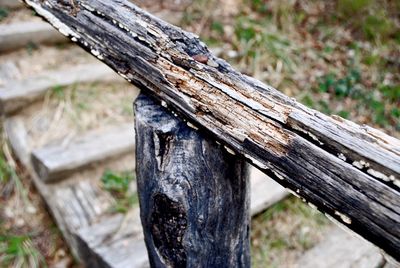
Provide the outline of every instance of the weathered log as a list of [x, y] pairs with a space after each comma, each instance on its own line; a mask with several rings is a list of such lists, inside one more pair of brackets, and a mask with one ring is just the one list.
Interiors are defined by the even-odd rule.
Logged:
[[247, 165], [243, 158], [231, 154], [209, 137], [200, 133], [186, 125], [184, 121], [177, 118], [150, 98], [142, 94], [136, 101], [135, 108], [137, 179], [142, 223], [151, 266], [156, 267], [250, 267], [250, 243], [249, 236], [250, 208], [248, 170]]
[[47, 0], [23, 0], [60, 31], [104, 62], [128, 80], [157, 96], [190, 121], [214, 134], [215, 138], [228, 145], [272, 177], [307, 201], [380, 247], [396, 258], [400, 260], [400, 208], [399, 204], [400, 166], [400, 142], [376, 130], [352, 123], [339, 117], [330, 117], [308, 108], [285, 96], [274, 89], [235, 71], [224, 61], [213, 56], [202, 42], [196, 37], [164, 22], [143, 11], [128, 1], [120, 0], [101, 1], [97, 0], [65, 1]]

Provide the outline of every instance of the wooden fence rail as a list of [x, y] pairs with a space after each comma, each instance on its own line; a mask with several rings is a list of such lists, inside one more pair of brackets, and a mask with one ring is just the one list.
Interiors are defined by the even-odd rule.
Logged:
[[305, 107], [274, 89], [236, 71], [224, 61], [213, 56], [204, 44], [195, 36], [156, 18], [126, 0], [23, 0], [33, 9], [62, 33], [112, 68], [127, 80], [160, 99], [166, 105], [188, 121], [190, 126], [208, 131], [216, 140], [246, 159], [304, 200], [335, 219], [381, 248], [396, 259], [400, 261], [400, 141], [372, 128], [355, 124], [336, 116], [330, 117]]

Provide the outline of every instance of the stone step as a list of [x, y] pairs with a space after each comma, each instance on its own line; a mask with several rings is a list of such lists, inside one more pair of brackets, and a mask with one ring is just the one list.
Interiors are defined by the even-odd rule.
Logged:
[[64, 36], [57, 31], [49, 24], [41, 21], [27, 21], [4, 25], [0, 25], [0, 52], [10, 51], [22, 48], [31, 43], [36, 44], [55, 44], [59, 43], [68, 42], [69, 40]]
[[3, 86], [0, 85], [0, 110], [1, 114], [11, 114], [15, 112], [36, 100], [42, 98], [50, 90], [56, 86], [66, 86], [73, 85], [77, 83], [99, 82], [118, 81], [124, 81], [108, 67], [101, 63], [95, 63], [93, 64], [85, 64], [76, 66], [70, 69], [45, 72], [39, 75], [21, 80], [5, 80]]
[[22, 2], [18, 0], [0, 0], [0, 8], [4, 8], [15, 9], [20, 8], [24, 6]]
[[379, 249], [369, 242], [356, 235], [341, 229], [335, 226], [325, 234], [323, 241], [322, 241], [304, 254], [299, 260], [294, 268], [313, 268], [317, 267], [332, 268], [350, 268], [354, 267], [361, 268], [371, 268], [382, 267], [385, 261]]
[[135, 145], [134, 127], [133, 123], [112, 128], [106, 131], [93, 131], [67, 144], [59, 144], [34, 150], [32, 153], [32, 163], [36, 172], [44, 182], [52, 182], [63, 179], [75, 172], [79, 171], [92, 165], [100, 163], [112, 158], [115, 158], [128, 153], [134, 155]]

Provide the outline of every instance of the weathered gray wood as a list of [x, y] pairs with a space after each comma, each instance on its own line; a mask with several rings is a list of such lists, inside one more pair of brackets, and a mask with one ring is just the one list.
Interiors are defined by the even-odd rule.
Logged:
[[132, 152], [134, 148], [134, 139], [125, 139], [128, 136], [134, 137], [134, 128], [130, 125], [126, 125], [100, 132], [96, 131], [87, 134], [83, 137], [68, 144], [59, 144], [38, 149], [32, 152], [32, 162], [35, 169], [41, 179], [46, 182], [49, 182], [62, 179], [74, 172], [93, 164], [115, 157]]
[[89, 227], [83, 228], [79, 230], [75, 233], [78, 243], [79, 253], [81, 258], [86, 266], [95, 268], [102, 267], [124, 268], [133, 267], [137, 268], [144, 267], [148, 267], [148, 260], [147, 253], [143, 238], [143, 232], [140, 222], [139, 209], [132, 209], [127, 215], [118, 214], [108, 217], [97, 223]]
[[9, 142], [14, 153], [18, 158], [24, 166], [29, 166], [30, 162], [30, 155], [31, 149], [28, 143], [28, 138], [27, 133], [25, 127], [21, 118], [16, 116], [9, 118], [5, 119], [3, 126], [4, 128], [4, 132], [6, 133], [8, 141]]
[[0, 65], [0, 88], [5, 86], [7, 84], [14, 80], [16, 80], [20, 78], [21, 74], [18, 68], [13, 61], [7, 61], [1, 64]]
[[192, 129], [152, 99], [141, 93], [135, 103], [136, 159], [137, 181], [142, 224], [151, 267], [250, 267], [250, 241], [249, 237], [250, 211], [250, 202], [247, 165], [243, 158], [231, 154], [210, 138]]
[[359, 237], [349, 234], [337, 227], [334, 228], [325, 233], [324, 236], [323, 241], [316, 245], [301, 257], [294, 267], [297, 268], [314, 268], [318, 267], [331, 268], [374, 268], [381, 267], [384, 262], [384, 260], [380, 250], [370, 243]]
[[65, 37], [56, 31], [51, 27], [47, 24], [42, 22], [33, 21], [31, 22], [24, 22], [4, 25], [0, 25], [0, 52], [18, 49], [23, 47], [31, 43], [39, 44], [40, 43], [52, 44], [64, 42], [68, 41]]
[[24, 107], [28, 104], [42, 97], [55, 86], [66, 86], [78, 83], [83, 83], [99, 81], [99, 82], [116, 81], [122, 80], [109, 68], [101, 64], [86, 64], [75, 66], [74, 68], [67, 70], [50, 71], [23, 80], [5, 81], [4, 85], [0, 85], [0, 114], [10, 114], [15, 112]]
[[399, 189], [400, 165], [400, 142], [378, 131], [353, 124], [338, 117], [329, 117], [302, 105], [260, 82], [236, 72], [225, 62], [213, 56], [198, 38], [152, 16], [125, 0], [111, 0], [106, 2], [98, 0], [84, 0], [75, 2], [50, 0], [42, 2], [38, 0], [23, 0], [60, 31], [114, 69], [129, 81], [152, 92], [193, 123], [206, 129], [272, 177], [306, 200], [374, 243], [396, 258], [400, 260], [400, 228], [396, 228], [400, 222]]

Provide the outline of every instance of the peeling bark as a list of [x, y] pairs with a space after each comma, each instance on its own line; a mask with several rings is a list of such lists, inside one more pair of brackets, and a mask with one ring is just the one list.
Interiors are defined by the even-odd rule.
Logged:
[[398, 202], [400, 195], [400, 141], [371, 128], [360, 126], [336, 116], [330, 117], [305, 107], [269, 86], [237, 72], [224, 61], [213, 56], [204, 44], [194, 35], [183, 31], [152, 16], [125, 0], [77, 0], [74, 7], [69, 0], [23, 0], [62, 33], [111, 67], [123, 77], [134, 84], [145, 89], [166, 102], [169, 107], [198, 127], [208, 130], [219, 140], [241, 155], [282, 184], [322, 211], [330, 215], [398, 259], [400, 255], [400, 207]]

